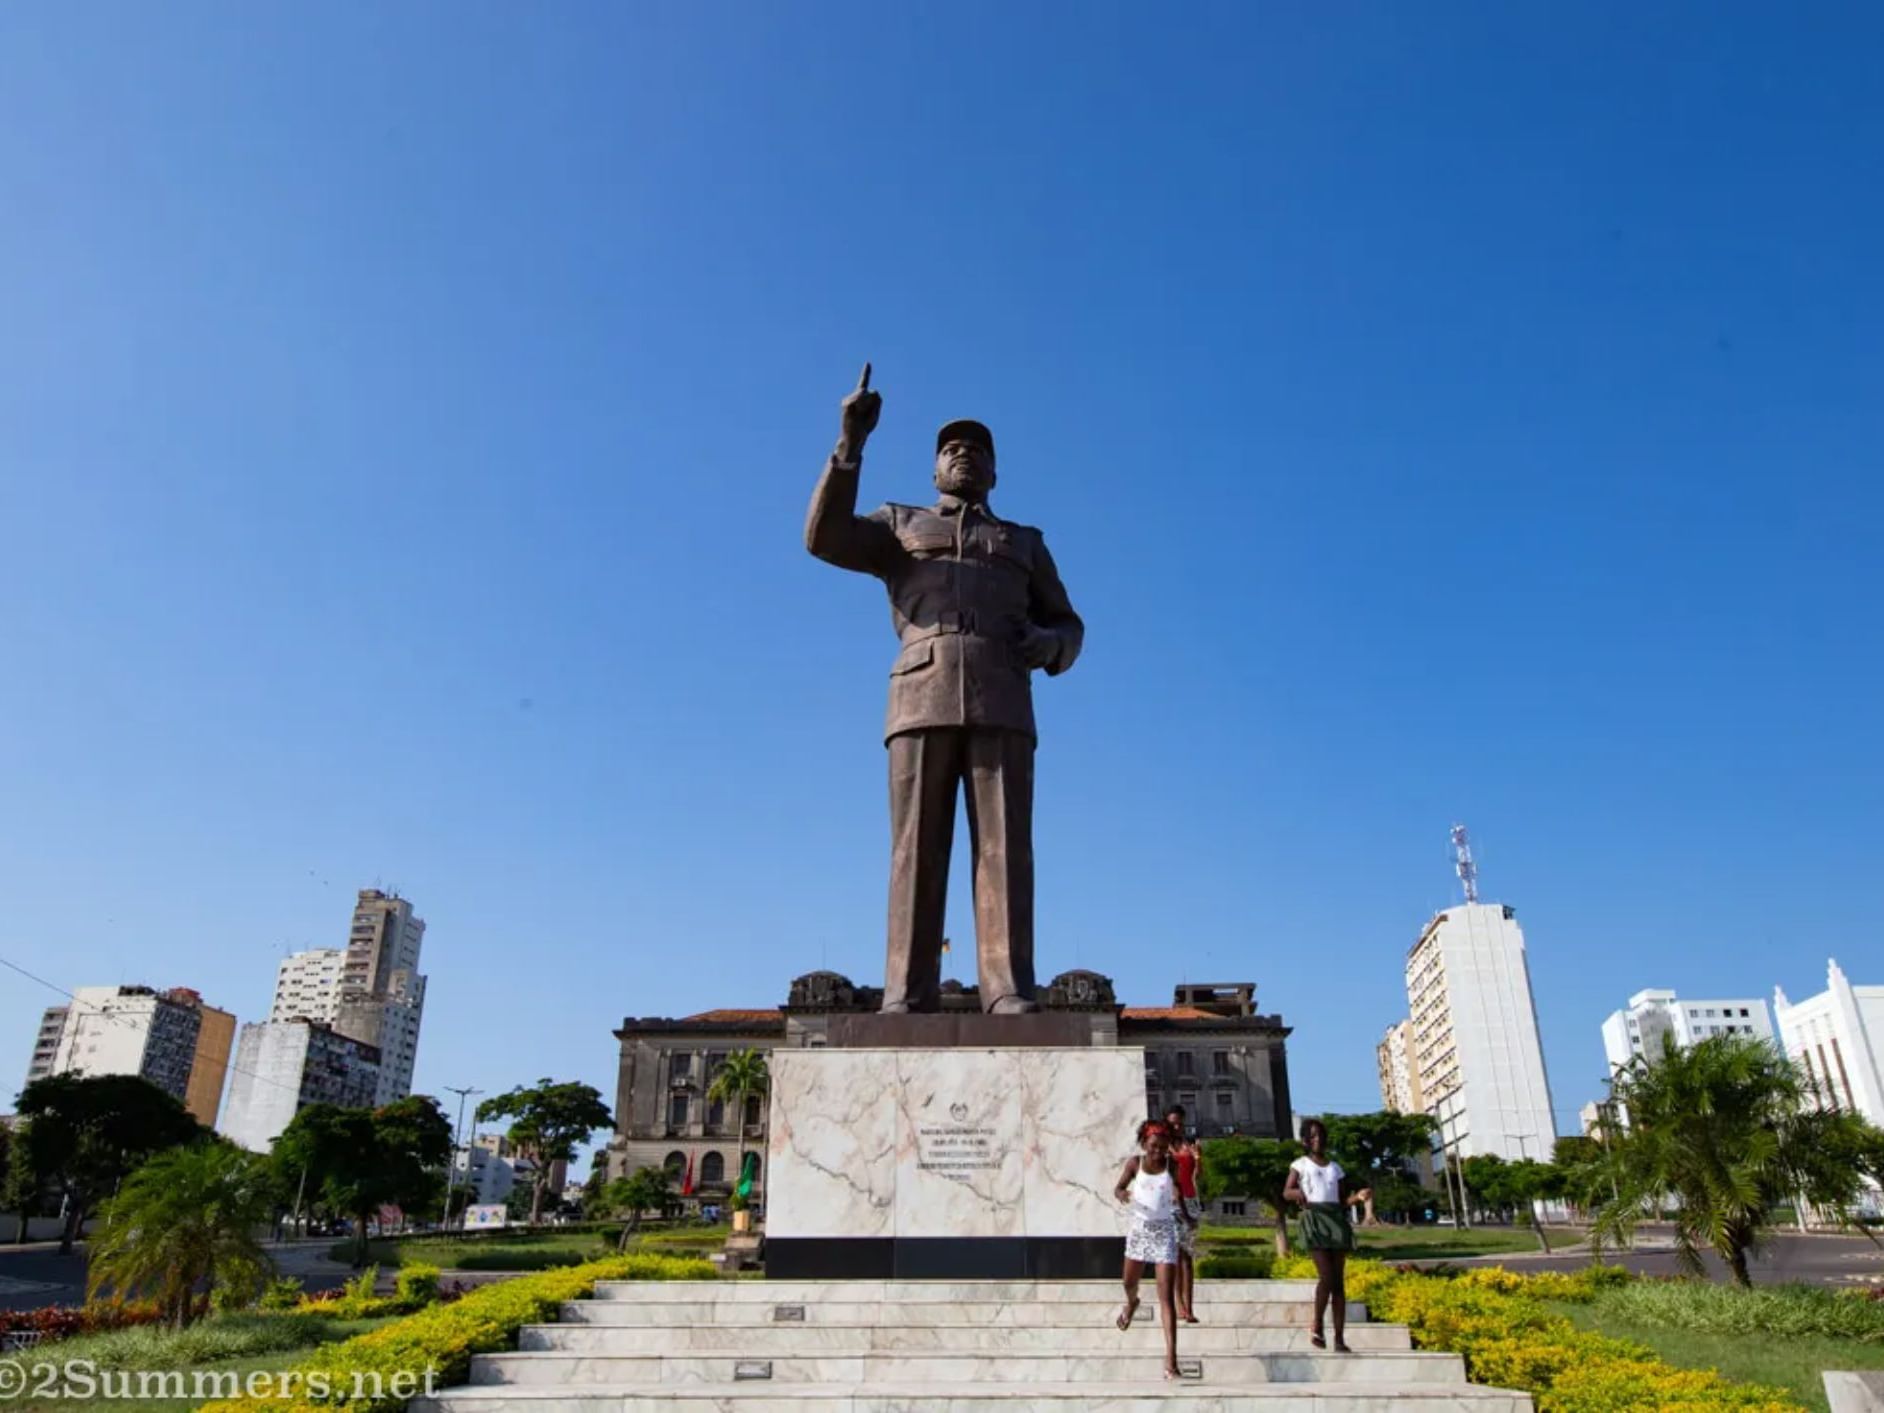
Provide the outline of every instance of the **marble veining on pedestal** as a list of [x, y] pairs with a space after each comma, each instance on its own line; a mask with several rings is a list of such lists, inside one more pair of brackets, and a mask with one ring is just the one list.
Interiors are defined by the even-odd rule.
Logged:
[[1123, 1213], [1111, 1190], [1144, 1112], [1142, 1049], [954, 1048], [923, 1050], [806, 1049], [773, 1051], [766, 1226], [769, 1237], [1114, 1237], [1123, 1231]]

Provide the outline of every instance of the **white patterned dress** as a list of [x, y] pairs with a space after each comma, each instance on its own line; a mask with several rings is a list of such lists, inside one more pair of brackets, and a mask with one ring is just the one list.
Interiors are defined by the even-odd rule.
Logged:
[[1168, 1161], [1165, 1170], [1156, 1174], [1140, 1171], [1133, 1177], [1129, 1192], [1129, 1219], [1125, 1248], [1125, 1259], [1157, 1265], [1174, 1265], [1178, 1259], [1178, 1239], [1176, 1209], [1177, 1197], [1174, 1179]]

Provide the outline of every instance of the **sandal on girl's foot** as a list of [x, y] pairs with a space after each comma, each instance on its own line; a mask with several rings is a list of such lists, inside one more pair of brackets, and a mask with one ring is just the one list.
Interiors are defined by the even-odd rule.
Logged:
[[1134, 1296], [1128, 1300], [1116, 1321], [1117, 1328], [1122, 1332], [1128, 1330], [1131, 1325], [1141, 1301]]
[[1353, 1352], [1344, 1340], [1337, 1340], [1333, 1347], [1334, 1352], [1345, 1355]]
[[1163, 1371], [1163, 1377], [1165, 1381], [1181, 1380], [1182, 1376], [1181, 1370], [1168, 1368]]
[[1310, 1337], [1310, 1342], [1312, 1347], [1319, 1350], [1327, 1348], [1323, 1334], [1318, 1330], [1312, 1330]]

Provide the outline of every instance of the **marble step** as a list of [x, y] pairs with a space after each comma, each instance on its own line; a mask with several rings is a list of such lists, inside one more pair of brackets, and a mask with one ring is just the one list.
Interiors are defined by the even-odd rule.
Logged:
[[1070, 1385], [1000, 1383], [943, 1389], [919, 1383], [773, 1385], [764, 1382], [702, 1383], [656, 1387], [634, 1385], [461, 1387], [412, 1401], [409, 1413], [664, 1413], [673, 1409], [714, 1413], [1036, 1413], [1329, 1413], [1533, 1413], [1529, 1396], [1471, 1385], [1330, 1382], [1310, 1385], [1271, 1383], [1232, 1388], [1189, 1380], [1163, 1383], [1154, 1367], [1151, 1381]]
[[[827, 1351], [1037, 1352], [1080, 1351], [1108, 1354], [1163, 1346], [1158, 1319], [1142, 1312], [1132, 1328], [1123, 1334], [1110, 1322], [1027, 1327], [906, 1324], [716, 1326], [706, 1325], [642, 1326], [572, 1323], [525, 1326], [519, 1335], [519, 1350], [575, 1353], [666, 1353], [718, 1351], [759, 1357]], [[1180, 1326], [1180, 1348], [1190, 1355], [1310, 1352], [1310, 1332], [1305, 1326], [1199, 1325]], [[1348, 1326], [1347, 1341], [1356, 1352], [1407, 1351], [1412, 1347], [1406, 1326], [1356, 1323]]]
[[[470, 1372], [471, 1385], [537, 1385], [572, 1391], [583, 1385], [659, 1385], [664, 1388], [693, 1383], [915, 1384], [919, 1386], [1003, 1384], [1081, 1385], [1099, 1383], [1161, 1382], [1162, 1352], [1147, 1344], [1133, 1353], [1045, 1353], [1028, 1351], [939, 1353], [879, 1351], [832, 1352], [744, 1357], [710, 1353], [593, 1354], [544, 1351], [475, 1355]], [[1464, 1364], [1458, 1355], [1434, 1352], [1324, 1353], [1247, 1353], [1204, 1356], [1186, 1354], [1180, 1341], [1180, 1360], [1199, 1370], [1201, 1381], [1217, 1385], [1342, 1383], [1379, 1385], [1465, 1384]]]
[[[1122, 1293], [1114, 1285], [1107, 1301], [1027, 1303], [992, 1298], [945, 1301], [857, 1302], [827, 1293], [774, 1302], [663, 1299], [669, 1284], [642, 1283], [639, 1297], [565, 1302], [560, 1317], [567, 1323], [632, 1327], [670, 1327], [709, 1324], [733, 1329], [789, 1323], [824, 1327], [871, 1327], [886, 1323], [914, 1326], [1008, 1326], [1030, 1328], [1105, 1324], [1122, 1305]], [[1216, 1289], [1199, 1283], [1197, 1309], [1201, 1321], [1208, 1325], [1302, 1326], [1307, 1323], [1313, 1303], [1309, 1297], [1252, 1301], [1223, 1298]], [[1351, 1301], [1348, 1306], [1350, 1328], [1368, 1316], [1364, 1304]], [[1138, 1319], [1157, 1319], [1149, 1290]]]
[[[657, 1282], [639, 1281], [600, 1281], [593, 1295], [599, 1300], [657, 1301], [663, 1303], [708, 1300], [722, 1304], [745, 1302], [759, 1304], [804, 1303], [825, 1298], [856, 1303], [994, 1301], [1106, 1303], [1120, 1298], [1119, 1280], [1043, 1281], [813, 1281], [722, 1280]], [[1199, 1301], [1307, 1301], [1313, 1299], [1314, 1280], [1198, 1280]]]

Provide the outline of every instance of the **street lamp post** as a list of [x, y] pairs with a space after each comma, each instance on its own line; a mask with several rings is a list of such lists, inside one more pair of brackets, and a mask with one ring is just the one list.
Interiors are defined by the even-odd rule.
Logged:
[[[459, 1107], [454, 1133], [453, 1149], [448, 1169], [448, 1177], [444, 1211], [441, 1223], [442, 1229], [449, 1230], [451, 1200], [456, 1187], [456, 1162], [462, 1143], [465, 1101], [468, 1097], [485, 1092], [478, 1088], [445, 1086], [446, 1091], [459, 1095]], [[467, 1155], [467, 1179], [469, 1176], [469, 1164]]]

